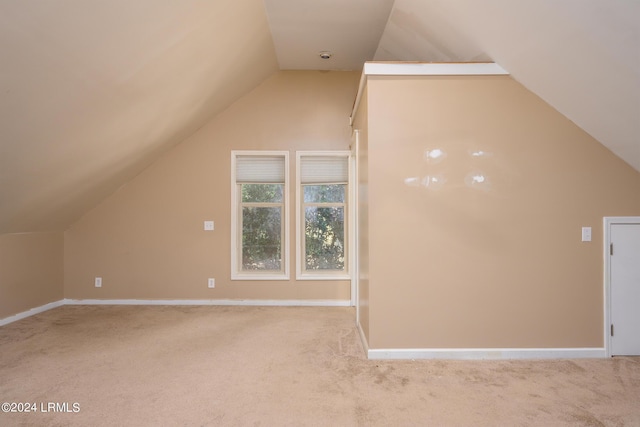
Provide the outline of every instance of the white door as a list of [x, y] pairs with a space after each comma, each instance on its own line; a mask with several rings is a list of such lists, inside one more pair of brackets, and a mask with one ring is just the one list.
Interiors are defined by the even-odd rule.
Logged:
[[611, 224], [610, 240], [612, 247], [610, 254], [610, 270], [611, 320], [611, 355], [640, 355], [640, 224]]

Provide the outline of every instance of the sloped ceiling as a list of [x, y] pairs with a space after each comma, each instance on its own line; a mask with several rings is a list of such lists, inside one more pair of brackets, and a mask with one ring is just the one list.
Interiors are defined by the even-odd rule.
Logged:
[[[265, 0], [280, 66], [287, 69], [306, 69], [313, 67], [328, 69], [348, 69], [354, 66], [347, 59], [356, 53], [361, 58], [388, 61], [459, 62], [474, 61], [494, 61], [510, 72], [513, 77], [578, 125], [640, 172], [640, 1], [626, 0], [395, 0], [381, 38], [379, 38], [379, 23], [389, 6], [384, 0]], [[316, 57], [319, 49], [331, 50], [335, 55], [328, 61], [322, 61]], [[378, 44], [373, 59], [362, 55], [371, 44]], [[362, 50], [354, 50], [354, 41]]]
[[[36, 1], [0, 0], [0, 233], [63, 230], [155, 160], [278, 69], [360, 69], [364, 60], [453, 61], [496, 61], [515, 78], [640, 171], [640, 2], [629, 0], [303, 0], [124, 0], [92, 1], [76, 0]], [[325, 48], [334, 54], [328, 63], [316, 57]]]
[[142, 0], [85, 1], [81, 0], [31, 1], [0, 0], [0, 233], [62, 230], [154, 161], [162, 152], [178, 143], [235, 100], [255, 87], [278, 68], [272, 40], [262, 0], [168, 1]]
[[583, 129], [640, 172], [640, 2], [628, 0], [517, 0], [396, 0], [389, 20], [375, 56], [376, 60], [463, 61], [491, 60], [497, 62], [517, 80]]

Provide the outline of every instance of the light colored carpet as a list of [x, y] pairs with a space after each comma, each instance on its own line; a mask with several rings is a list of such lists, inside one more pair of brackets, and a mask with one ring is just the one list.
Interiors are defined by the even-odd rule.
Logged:
[[[354, 324], [354, 311], [350, 308], [200, 307], [65, 306], [0, 328], [0, 402], [35, 402], [40, 410], [35, 413], [0, 413], [0, 425], [77, 426], [228, 426], [628, 426], [640, 426], [640, 358], [539, 361], [366, 361]], [[40, 405], [50, 403], [79, 404], [79, 412], [42, 412]]]

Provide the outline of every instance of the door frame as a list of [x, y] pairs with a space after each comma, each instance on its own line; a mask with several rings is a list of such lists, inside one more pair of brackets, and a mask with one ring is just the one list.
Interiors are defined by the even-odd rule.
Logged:
[[603, 231], [604, 235], [603, 242], [604, 270], [604, 296], [603, 300], [604, 304], [604, 335], [605, 357], [611, 357], [611, 336], [610, 332], [611, 324], [611, 257], [610, 253], [611, 237], [611, 228], [613, 225], [626, 224], [635, 224], [640, 225], [640, 216], [630, 216], [628, 217], [604, 217], [603, 222]]

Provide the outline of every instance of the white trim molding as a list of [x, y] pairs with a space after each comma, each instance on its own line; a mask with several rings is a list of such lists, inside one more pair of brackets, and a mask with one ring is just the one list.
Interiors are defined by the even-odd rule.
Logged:
[[[290, 279], [290, 240], [289, 235], [290, 231], [289, 218], [289, 176], [290, 169], [289, 160], [289, 151], [251, 150], [231, 150], [231, 281], [250, 280], [283, 280], [285, 281]], [[270, 157], [282, 157], [284, 160], [284, 173], [283, 210], [281, 219], [283, 226], [283, 231], [282, 266], [282, 271], [264, 271], [244, 272], [240, 270], [241, 249], [238, 245], [240, 237], [239, 219], [241, 214], [238, 187], [236, 180], [236, 172], [237, 158], [241, 156]]]
[[7, 317], [0, 320], [0, 327], [28, 317], [50, 310], [61, 306], [65, 304], [65, 300], [61, 300], [53, 302], [47, 304], [24, 311]]
[[[544, 359], [554, 359], [603, 358], [608, 357], [608, 350], [604, 348], [521, 348], [447, 349], [370, 349], [360, 322], [356, 325], [365, 353], [370, 360], [401, 360], [412, 359], [416, 360], [431, 359], [472, 360]], [[351, 300], [236, 300], [232, 299], [220, 300], [195, 299], [173, 300], [138, 299], [64, 299], [40, 306], [5, 318], [0, 320], [0, 327], [61, 306], [70, 305], [107, 305], [156, 306], [290, 306], [313, 307], [351, 307]]]
[[509, 75], [509, 73], [498, 64], [491, 62], [447, 63], [400, 62], [365, 62], [363, 69], [363, 74], [367, 75], [406, 76], [440, 76], [445, 75], [449, 76], [470, 75]]
[[268, 300], [246, 299], [200, 299], [190, 300], [186, 299], [170, 300], [142, 299], [64, 299], [65, 305], [148, 305], [171, 306], [303, 306], [326, 307], [346, 307], [350, 306], [350, 300]]
[[497, 64], [492, 62], [445, 63], [405, 62], [365, 62], [362, 73], [357, 94], [350, 117], [350, 125], [352, 125], [361, 100], [362, 94], [366, 85], [368, 76], [459, 76], [482, 75], [509, 75], [510, 73]]
[[[353, 196], [352, 188], [354, 184], [351, 151], [347, 150], [335, 150], [319, 151], [315, 150], [313, 151], [296, 151], [296, 187], [295, 216], [296, 234], [295, 238], [296, 248], [296, 280], [301, 281], [305, 280], [322, 281], [336, 280], [347, 281], [352, 279], [351, 272], [353, 269], [353, 253], [351, 249], [353, 245], [353, 235], [351, 231], [353, 227], [353, 218], [351, 214], [352, 207], [355, 203]], [[346, 199], [344, 203], [346, 228], [346, 261], [344, 271], [312, 271], [306, 272], [303, 267], [305, 256], [304, 250], [303, 235], [305, 228], [303, 217], [304, 195], [302, 189], [302, 157], [331, 157], [346, 158], [348, 167], [347, 174], [347, 190]]]
[[462, 360], [500, 360], [523, 359], [566, 359], [589, 358], [603, 358], [607, 356], [604, 348], [472, 348], [470, 349], [369, 349], [367, 352], [368, 359], [374, 360], [393, 359], [403, 360], [410, 359], [439, 359]]
[[288, 306], [311, 307], [347, 307], [351, 306], [351, 300], [276, 300], [232, 299], [208, 300], [207, 299], [183, 300], [127, 299], [65, 299], [50, 303], [1, 319], [0, 320], [0, 327], [58, 307], [68, 305], [125, 305], [140, 306], [145, 305], [149, 306], [153, 305], [158, 306]]

